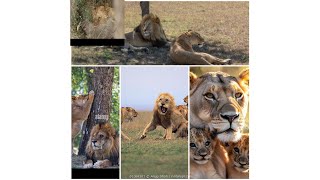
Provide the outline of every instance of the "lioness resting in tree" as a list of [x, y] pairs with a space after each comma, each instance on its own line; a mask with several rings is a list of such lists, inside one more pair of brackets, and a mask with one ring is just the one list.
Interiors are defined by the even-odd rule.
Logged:
[[194, 31], [190, 30], [185, 33], [181, 35], [173, 42], [171, 47], [170, 50], [170, 57], [174, 63], [178, 64], [199, 65], [213, 65], [211, 64], [221, 65], [228, 64], [230, 60], [231, 59], [222, 59], [218, 58], [206, 53], [198, 52], [194, 52], [192, 45], [197, 45], [202, 46], [204, 42], [204, 40], [200, 35], [200, 34]]

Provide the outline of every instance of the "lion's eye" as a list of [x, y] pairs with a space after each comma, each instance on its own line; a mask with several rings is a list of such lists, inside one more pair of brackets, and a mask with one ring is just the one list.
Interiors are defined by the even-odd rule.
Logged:
[[196, 144], [194, 143], [190, 143], [190, 147], [196, 147]]
[[162, 98], [160, 98], [160, 101], [162, 101]]
[[166, 99], [165, 101], [168, 102], [170, 100]]
[[210, 99], [215, 99], [214, 94], [210, 93], [206, 93], [205, 95], [204, 93], [205, 98]]
[[236, 93], [235, 92], [235, 97], [238, 99], [242, 98], [243, 94], [240, 92]]
[[98, 136], [101, 138], [105, 137], [101, 134]]
[[239, 148], [235, 147], [234, 150], [236, 153], [239, 153]]
[[208, 141], [204, 144], [207, 146], [209, 146], [210, 145], [210, 141]]

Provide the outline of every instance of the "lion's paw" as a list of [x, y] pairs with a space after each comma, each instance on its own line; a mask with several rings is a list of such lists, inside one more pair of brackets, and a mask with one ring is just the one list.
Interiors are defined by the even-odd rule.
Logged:
[[113, 165], [112, 164], [109, 160], [105, 159], [107, 160], [98, 160], [95, 164], [94, 162], [93, 168], [100, 169], [104, 169]]
[[146, 136], [147, 135], [142, 135], [141, 134], [140, 139], [144, 139]]
[[84, 164], [83, 167], [85, 169], [93, 168], [93, 164], [91, 163], [87, 163], [89, 164]]

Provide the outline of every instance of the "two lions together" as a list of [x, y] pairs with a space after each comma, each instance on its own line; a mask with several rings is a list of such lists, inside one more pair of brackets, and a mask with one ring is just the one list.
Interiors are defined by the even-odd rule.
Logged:
[[198, 77], [194, 74], [190, 72], [190, 119], [191, 132], [190, 145], [190, 162], [191, 178], [249, 178], [249, 135], [241, 133], [244, 126], [248, 105], [249, 70], [247, 69], [240, 73], [239, 78], [220, 72], [210, 72]]
[[[171, 46], [169, 55], [173, 62], [177, 64], [195, 65], [228, 64], [230, 63], [230, 59], [222, 59], [218, 58], [206, 53], [194, 52], [192, 45], [203, 45], [204, 41], [200, 34], [194, 31], [190, 30], [181, 35], [173, 42]], [[141, 23], [131, 32], [125, 34], [126, 41], [131, 49], [138, 49], [155, 46], [158, 47], [162, 47], [170, 44], [166, 36], [160, 21], [159, 17], [151, 13], [146, 15], [142, 18]]]

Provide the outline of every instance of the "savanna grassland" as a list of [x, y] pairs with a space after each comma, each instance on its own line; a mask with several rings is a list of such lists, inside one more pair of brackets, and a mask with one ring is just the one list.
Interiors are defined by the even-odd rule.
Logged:
[[122, 178], [187, 178], [188, 168], [188, 142], [187, 138], [181, 139], [165, 140], [162, 138], [164, 134], [164, 129], [158, 125], [157, 129], [148, 133], [146, 139], [140, 140], [139, 138], [145, 127], [151, 120], [152, 116], [152, 112], [137, 112], [140, 114], [131, 122], [124, 122], [122, 125], [122, 131], [132, 139], [130, 141], [122, 139], [121, 150], [121, 174]]
[[[249, 2], [150, 2], [150, 12], [156, 14], [160, 19], [164, 30], [169, 40], [172, 41], [183, 33], [191, 29], [199, 33], [205, 39], [205, 43], [202, 48], [194, 47], [195, 51], [204, 52], [225, 59], [231, 59], [233, 64], [249, 64]], [[144, 64], [174, 64], [168, 55], [170, 46], [160, 48], [154, 47], [150, 47], [148, 52], [133, 52], [135, 53], [122, 52], [120, 47], [80, 47], [73, 50], [73, 64], [125, 64], [129, 65]], [[131, 32], [140, 22], [142, 18], [139, 2], [127, 2], [125, 4], [125, 33]]]

